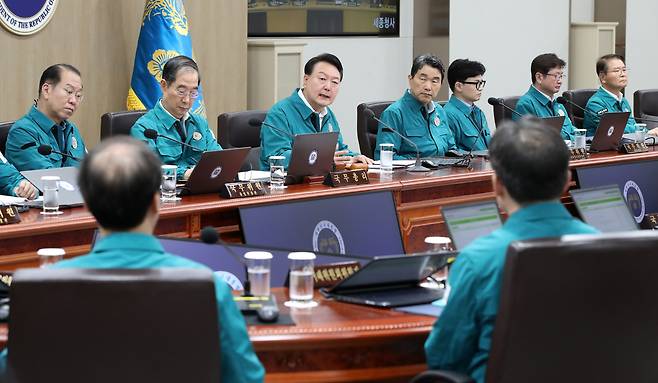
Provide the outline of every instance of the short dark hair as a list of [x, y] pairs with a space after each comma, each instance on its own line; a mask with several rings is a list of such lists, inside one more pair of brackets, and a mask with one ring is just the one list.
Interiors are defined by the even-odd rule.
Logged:
[[449, 87], [453, 93], [456, 82], [464, 82], [469, 78], [484, 74], [486, 71], [485, 67], [482, 63], [465, 59], [457, 59], [452, 62], [449, 67], [447, 73]]
[[103, 228], [120, 231], [130, 230], [142, 223], [154, 196], [159, 190], [161, 177], [160, 160], [144, 143], [127, 136], [122, 135], [104, 140], [90, 151], [81, 163], [78, 179], [80, 190], [88, 209]]
[[50, 83], [54, 86], [58, 84], [61, 80], [61, 75], [62, 71], [67, 70], [76, 74], [81, 77], [80, 71], [72, 65], [63, 63], [59, 63], [50, 66], [43, 71], [40, 78], [39, 82], [38, 95], [41, 96], [41, 92], [42, 86], [46, 83]]
[[180, 70], [185, 68], [189, 68], [193, 70], [197, 73], [198, 77], [198, 85], [201, 81], [201, 78], [198, 67], [195, 61], [188, 57], [183, 55], [179, 55], [168, 60], [165, 64], [163, 68], [162, 74], [162, 78], [168, 85], [173, 83], [176, 79], [177, 74]]
[[548, 74], [550, 70], [557, 67], [562, 68], [566, 66], [566, 62], [553, 53], [546, 53], [538, 56], [534, 58], [531, 64], [531, 82], [534, 83], [535, 81], [535, 74], [538, 72], [544, 75]]
[[522, 204], [556, 199], [560, 197], [568, 178], [569, 152], [559, 133], [536, 118], [523, 118], [517, 122], [513, 121], [507, 121], [498, 128], [493, 136], [489, 147], [490, 161], [496, 175], [516, 202]]
[[596, 63], [596, 71], [597, 75], [607, 72], [608, 68], [608, 61], [615, 59], [618, 59], [625, 63], [625, 59], [622, 55], [614, 54], [608, 54], [599, 58]]
[[434, 68], [439, 70], [441, 75], [441, 83], [445, 77], [445, 71], [444, 66], [441, 60], [437, 56], [430, 54], [423, 54], [414, 58], [410, 72], [411, 77], [414, 77], [417, 72], [424, 66], [427, 65]]
[[328, 53], [323, 53], [312, 58], [307, 61], [304, 67], [304, 71], [305, 75], [312, 75], [315, 65], [320, 62], [324, 62], [329, 64], [335, 67], [339, 71], [340, 75], [340, 82], [343, 78], [343, 67], [341, 62], [335, 55]]

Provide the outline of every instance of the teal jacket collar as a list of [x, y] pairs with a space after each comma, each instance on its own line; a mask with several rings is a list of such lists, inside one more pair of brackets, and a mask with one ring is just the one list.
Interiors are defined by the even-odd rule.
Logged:
[[126, 232], [118, 232], [110, 234], [106, 237], [99, 239], [92, 250], [91, 254], [102, 253], [106, 251], [115, 251], [119, 249], [139, 251], [146, 253], [150, 252], [151, 253], [155, 252], [164, 253], [164, 249], [158, 240], [154, 236], [140, 233]]
[[158, 119], [167, 129], [174, 125], [177, 120], [167, 111], [165, 110], [160, 101], [158, 101], [153, 109], [155, 115]]
[[598, 93], [601, 98], [605, 99], [608, 103], [612, 104], [617, 103], [621, 104], [621, 103], [623, 99], [623, 95], [622, 94], [622, 99], [620, 100], [615, 97], [607, 90], [601, 86], [600, 85]]
[[542, 105], [547, 106], [550, 101], [548, 97], [537, 89], [532, 85], [531, 85], [529, 90], [529, 94], [538, 102]]
[[463, 101], [458, 98], [453, 94], [450, 98], [448, 102], [453, 106], [456, 108], [465, 115], [469, 116], [476, 107], [475, 105], [470, 106], [468, 105]]
[[[290, 99], [292, 104], [294, 108], [300, 116], [302, 116], [304, 120], [308, 120], [312, 127], [311, 117], [315, 112], [302, 100], [298, 93], [301, 88], [296, 88], [292, 93]], [[329, 119], [325, 117], [330, 114], [329, 107], [326, 107], [327, 113], [324, 117], [322, 121], [323, 125]]]
[[543, 202], [534, 203], [524, 206], [509, 217], [505, 223], [505, 228], [512, 230], [515, 228], [524, 228], [524, 223], [534, 221], [541, 220], [543, 221], [553, 219], [572, 219], [571, 215], [559, 201], [549, 201]]
[[[408, 89], [404, 93], [402, 99], [402, 103], [411, 110], [418, 111], [416, 112], [421, 112], [421, 108], [426, 106], [419, 101], [412, 95]], [[433, 100], [430, 105], [430, 109], [427, 111], [428, 115], [435, 111], [436, 107]]]
[[[58, 125], [52, 120], [43, 113], [34, 105], [28, 110], [27, 116], [47, 135], [53, 132], [52, 131], [53, 127]], [[65, 119], [60, 126], [62, 126], [65, 132], [73, 127]]]

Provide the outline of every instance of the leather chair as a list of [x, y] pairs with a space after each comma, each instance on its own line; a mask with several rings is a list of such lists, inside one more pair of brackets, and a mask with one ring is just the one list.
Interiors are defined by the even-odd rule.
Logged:
[[[658, 367], [655, 363], [655, 357], [658, 353], [658, 307], [658, 290], [655, 286], [655, 276], [658, 269], [658, 236], [652, 232], [645, 231], [576, 237], [564, 240], [548, 239], [514, 242], [508, 250], [500, 293], [500, 304], [493, 335], [485, 382], [489, 383], [593, 382], [641, 382], [658, 381]], [[469, 382], [470, 378], [454, 373], [449, 376], [440, 371], [431, 371], [419, 375], [411, 382]]]
[[241, 170], [244, 171], [260, 169], [260, 155], [261, 151], [260, 142], [260, 132], [262, 120], [264, 121], [267, 111], [263, 110], [246, 110], [248, 111], [223, 113], [218, 116], [218, 141], [223, 148], [250, 147], [251, 149]]
[[9, 324], [8, 359], [10, 382], [95, 382], [99, 383], [122, 382], [218, 382], [220, 378], [220, 353], [218, 319], [214, 282], [210, 270], [164, 268], [160, 269], [22, 269], [14, 274], [11, 290], [11, 316]]
[[6, 122], [0, 122], [0, 151], [3, 155], [5, 154], [7, 138], [8, 138], [9, 131], [11, 127], [14, 123], [16, 121], [8, 121]]
[[[572, 102], [580, 106], [584, 109], [589, 99], [598, 89], [577, 89], [575, 90], [570, 90], [563, 92], [563, 97], [567, 100]], [[567, 103], [565, 106], [569, 117], [576, 128], [582, 129], [583, 125], [584, 115], [585, 112], [581, 109]]]
[[101, 140], [116, 135], [129, 135], [131, 128], [137, 120], [148, 111], [142, 110], [140, 111], [124, 111], [104, 113], [101, 117]]
[[[504, 120], [511, 120], [513, 115], [512, 111], [507, 109], [500, 105], [495, 105], [497, 106], [492, 106], [494, 114], [494, 120], [497, 128]], [[512, 96], [508, 97], [502, 98], [504, 104], [513, 110], [515, 109], [517, 103], [521, 96]]]
[[369, 109], [374, 112], [375, 116], [379, 118], [384, 110], [394, 102], [392, 101], [378, 101], [359, 104], [357, 107], [357, 133], [359, 144], [361, 154], [374, 159], [374, 154], [378, 129], [378, 122], [370, 118], [365, 114], [365, 110]]
[[[646, 123], [649, 130], [658, 127], [658, 89], [647, 89], [643, 90], [638, 90], [634, 92], [634, 116], [639, 118], [639, 122]], [[643, 120], [648, 118], [649, 120]], [[648, 121], [650, 120], [654, 120], [656, 121]]]

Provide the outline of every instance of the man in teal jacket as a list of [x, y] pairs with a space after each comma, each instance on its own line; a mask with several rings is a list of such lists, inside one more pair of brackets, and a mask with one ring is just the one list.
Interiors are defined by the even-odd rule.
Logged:
[[[418, 148], [421, 157], [430, 157], [443, 156], [448, 150], [456, 149], [454, 138], [448, 126], [448, 118], [443, 108], [433, 100], [438, 95], [445, 72], [443, 65], [438, 57], [431, 55], [419, 55], [413, 61], [410, 75], [408, 75], [409, 89], [404, 92], [403, 96], [382, 112], [380, 119], [388, 126], [415, 143]], [[383, 130], [385, 126], [380, 122], [378, 131], [374, 159], [380, 159], [380, 143], [392, 143], [394, 152], [393, 159], [411, 159], [416, 157], [416, 148], [393, 132]]]
[[596, 64], [596, 69], [601, 85], [588, 101], [585, 109], [583, 126], [587, 131], [587, 136], [594, 136], [602, 115], [611, 112], [631, 112], [628, 119], [624, 132], [629, 133], [635, 132], [635, 121], [632, 115], [632, 111], [629, 104], [622, 92], [628, 82], [627, 71], [623, 56], [613, 54], [609, 54], [601, 57]]
[[[49, 67], [42, 73], [39, 84], [39, 94], [34, 106], [29, 109], [26, 115], [15, 122], [10, 129], [7, 140], [6, 153], [7, 159], [20, 171], [27, 170], [79, 166], [79, 160], [85, 156], [86, 148], [83, 140], [76, 126], [69, 120], [78, 108], [83, 98], [83, 87], [80, 72], [74, 67], [68, 64], [56, 64]], [[42, 145], [48, 145], [54, 152], [47, 155], [40, 154], [38, 149]], [[55, 152], [65, 153], [64, 156]]]
[[485, 71], [484, 65], [479, 62], [466, 59], [457, 59], [450, 64], [447, 74], [449, 87], [453, 93], [444, 109], [448, 118], [448, 125], [452, 132], [457, 148], [466, 151], [487, 149], [491, 136], [485, 116], [481, 109], [474, 104], [479, 100], [486, 82], [483, 78]]
[[38, 195], [36, 188], [21, 175], [14, 166], [8, 163], [4, 156], [0, 152], [0, 195], [7, 195], [33, 199]]
[[[206, 119], [196, 114], [188, 113], [199, 93], [200, 76], [197, 64], [191, 59], [185, 56], [178, 56], [168, 60], [164, 66], [160, 84], [162, 92], [162, 97], [155, 107], [135, 122], [131, 130], [132, 136], [146, 143], [155, 152], [159, 155], [163, 163], [177, 166], [177, 179], [187, 179], [204, 151], [222, 150], [210, 128]], [[155, 130], [159, 136], [155, 138], [146, 138], [145, 129]], [[191, 148], [163, 137], [168, 137], [189, 144]]]
[[447, 304], [425, 344], [427, 364], [432, 369], [446, 369], [468, 374], [480, 383], [484, 381], [494, 325], [498, 309], [500, 288], [507, 247], [513, 241], [545, 237], [557, 237], [568, 234], [596, 233], [595, 229], [574, 218], [559, 201], [560, 196], [568, 189], [570, 174], [568, 167], [570, 153], [557, 132], [538, 122], [523, 120], [519, 123], [510, 121], [499, 128], [492, 139], [490, 147], [490, 159], [494, 172], [492, 179], [498, 205], [508, 213], [509, 217], [503, 226], [490, 234], [477, 239], [461, 251], [450, 271], [449, 280], [451, 291]]
[[542, 118], [548, 117], [563, 116], [565, 117], [561, 131], [562, 138], [566, 140], [574, 140], [574, 128], [565, 108], [563, 105], [555, 101], [555, 94], [560, 90], [564, 77], [564, 69], [566, 62], [552, 53], [538, 55], [531, 63], [531, 78], [532, 84], [529, 89], [519, 100], [515, 109], [518, 114], [514, 113], [512, 117], [513, 120], [518, 120], [520, 115], [531, 115]]
[[260, 161], [262, 170], [269, 169], [269, 157], [277, 155], [285, 156], [284, 167], [288, 167], [290, 160], [294, 135], [324, 132], [338, 132], [339, 136], [334, 158], [335, 163], [349, 164], [353, 162], [372, 163], [371, 159], [350, 150], [344, 142], [337, 119], [329, 107], [333, 102], [338, 93], [343, 77], [343, 65], [337, 57], [327, 52], [310, 59], [304, 66], [303, 88], [297, 89], [288, 97], [273, 105], [267, 114], [260, 131], [261, 147]]
[[[87, 207], [99, 223], [101, 236], [90, 254], [63, 261], [54, 266], [60, 268], [204, 268], [200, 264], [165, 252], [159, 242], [152, 234], [158, 220], [160, 205], [159, 195], [160, 177], [160, 162], [156, 155], [141, 143], [127, 136], [120, 136], [103, 141], [91, 151], [81, 166], [79, 177], [79, 186]], [[215, 284], [220, 331], [221, 365], [221, 381], [243, 383], [264, 381], [264, 370], [252, 348], [243, 318], [232, 298], [231, 290], [226, 283], [216, 278]]]

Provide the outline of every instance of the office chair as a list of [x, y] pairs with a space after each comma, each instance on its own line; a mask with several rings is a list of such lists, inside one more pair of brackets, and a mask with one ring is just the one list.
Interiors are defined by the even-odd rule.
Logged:
[[361, 154], [374, 159], [374, 155], [378, 129], [378, 122], [370, 118], [365, 114], [365, 110], [369, 109], [373, 111], [375, 115], [379, 118], [384, 110], [394, 102], [392, 101], [378, 101], [359, 104], [357, 107], [357, 133], [359, 144]]
[[[563, 92], [563, 97], [567, 100], [572, 102], [580, 106], [584, 109], [588, 101], [591, 97], [597, 90], [595, 89], [578, 89], [574, 90], [570, 90]], [[569, 117], [576, 128], [582, 129], [583, 125], [584, 115], [585, 112], [581, 109], [567, 103], [565, 106]]]
[[[494, 105], [493, 108], [495, 125], [498, 127], [504, 120], [511, 120], [514, 113], [501, 105]], [[513, 110], [515, 109], [517, 103], [521, 96], [512, 96], [508, 97], [502, 98], [504, 104]]]
[[[656, 273], [658, 269], [658, 235], [648, 231], [600, 235], [568, 236], [563, 239], [545, 239], [515, 242], [508, 249], [501, 288], [499, 309], [493, 334], [485, 381], [489, 383], [608, 382], [658, 382], [658, 367], [655, 362], [658, 355], [658, 305], [658, 290], [655, 285]], [[433, 376], [435, 372], [425, 372], [415, 378], [414, 383], [441, 382], [468, 382], [469, 378], [455, 373], [458, 379], [443, 375]]]
[[5, 154], [7, 138], [8, 138], [9, 131], [11, 127], [15, 122], [16, 121], [7, 121], [5, 122], [0, 122], [0, 151], [3, 155]]
[[11, 382], [21, 383], [38, 382], [95, 382], [99, 383], [122, 382], [218, 382], [220, 378], [220, 353], [218, 319], [214, 284], [211, 271], [202, 269], [165, 268], [161, 269], [21, 269], [14, 274], [10, 295], [11, 301], [8, 347], [8, 365]]
[[[643, 90], [638, 90], [634, 92], [634, 109], [633, 113], [635, 117], [639, 117], [639, 122], [646, 123], [649, 130], [658, 127], [658, 89], [647, 89]], [[647, 118], [655, 121], [642, 120]]]
[[250, 151], [241, 170], [241, 171], [256, 170], [260, 169], [260, 155], [261, 151], [260, 144], [260, 132], [262, 121], [264, 121], [267, 111], [263, 110], [246, 110], [248, 111], [224, 113], [219, 115], [217, 120], [218, 132], [218, 141], [223, 148], [247, 147], [251, 147]]
[[137, 120], [147, 112], [145, 109], [140, 111], [124, 111], [104, 113], [101, 117], [101, 140], [117, 135], [129, 135], [131, 128]]

